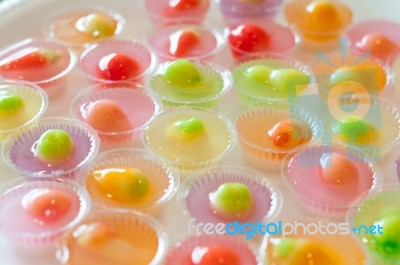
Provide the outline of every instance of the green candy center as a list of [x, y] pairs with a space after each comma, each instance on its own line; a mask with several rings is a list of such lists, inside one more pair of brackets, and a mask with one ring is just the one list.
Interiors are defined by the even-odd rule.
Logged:
[[15, 113], [19, 111], [23, 108], [24, 104], [23, 100], [20, 96], [11, 94], [6, 94], [4, 95], [0, 95], [0, 115], [10, 115]]
[[201, 75], [197, 68], [195, 64], [188, 60], [184, 59], [180, 59], [173, 62], [168, 66], [164, 74], [166, 81], [175, 86], [182, 88], [190, 88], [200, 83], [202, 79]]
[[44, 132], [38, 141], [37, 146], [37, 152], [40, 157], [45, 160], [50, 162], [64, 159], [69, 156], [73, 149], [73, 144], [69, 134], [65, 131], [60, 129], [52, 129]]

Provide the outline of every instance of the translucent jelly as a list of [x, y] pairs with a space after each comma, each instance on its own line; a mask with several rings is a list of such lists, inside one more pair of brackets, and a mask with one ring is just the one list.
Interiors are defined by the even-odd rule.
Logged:
[[191, 263], [185, 264], [186, 265], [240, 265], [241, 263], [239, 258], [237, 254], [232, 250], [223, 245], [214, 244], [206, 247], [196, 247], [193, 251], [191, 255]]
[[285, 120], [276, 124], [270, 129], [268, 131], [268, 135], [270, 138], [271, 143], [278, 147], [286, 149], [292, 149], [301, 144], [310, 141], [311, 135], [307, 135], [307, 132], [303, 129], [304, 125], [296, 121], [292, 120]]
[[333, 127], [334, 132], [339, 139], [348, 143], [361, 145], [370, 144], [374, 142], [378, 136], [378, 132], [374, 125], [368, 121], [355, 116], [346, 116], [336, 122], [336, 123]]
[[140, 67], [136, 61], [128, 55], [119, 53], [112, 53], [102, 57], [99, 62], [98, 67], [98, 75], [103, 79], [115, 81], [118, 81], [130, 79], [137, 75], [140, 71]]
[[191, 146], [196, 146], [201, 147], [207, 139], [207, 133], [204, 124], [200, 119], [196, 118], [190, 118], [188, 119], [180, 120], [173, 123], [169, 125], [166, 129], [166, 137], [170, 142], [172, 144], [183, 147], [184, 145]]
[[217, 215], [225, 219], [230, 220], [239, 220], [244, 219], [252, 212], [253, 208], [253, 200], [252, 195], [249, 189], [245, 184], [239, 183], [225, 183], [220, 185], [217, 190], [209, 194], [210, 203], [211, 207], [215, 210]]

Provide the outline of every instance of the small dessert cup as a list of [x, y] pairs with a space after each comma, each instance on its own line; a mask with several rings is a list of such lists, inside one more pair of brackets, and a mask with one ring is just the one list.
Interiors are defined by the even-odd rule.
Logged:
[[369, 54], [379, 60], [390, 65], [393, 64], [400, 51], [400, 37], [396, 34], [400, 29], [400, 25], [391, 21], [376, 19], [372, 19], [368, 20], [362, 21], [351, 27], [346, 34], [350, 41], [352, 48], [365, 53]]
[[64, 233], [85, 217], [90, 208], [90, 201], [85, 190], [81, 188], [78, 184], [67, 180], [54, 179], [50, 180], [28, 180], [24, 178], [18, 178], [2, 185], [0, 199], [0, 227], [12, 247], [21, 255], [47, 255], [55, 252], [57, 243]]
[[92, 128], [81, 122], [75, 119], [51, 117], [40, 119], [36, 126], [32, 127], [20, 134], [15, 134], [9, 135], [3, 143], [2, 148], [2, 156], [5, 163], [12, 169], [18, 172], [23, 176], [33, 178], [74, 178], [84, 166], [94, 158], [99, 148], [99, 139], [96, 132]]
[[226, 23], [230, 25], [232, 24], [239, 23], [245, 21], [255, 20], [255, 21], [267, 19], [273, 19], [280, 10], [282, 5], [282, 0], [253, 0], [249, 1], [235, 0], [218, 0], [220, 7], [220, 9], [225, 19]]
[[116, 142], [127, 141], [138, 135], [144, 128], [155, 116], [160, 110], [159, 103], [138, 84], [130, 83], [117, 83], [111, 88], [103, 89], [103, 85], [94, 86], [78, 94], [73, 100], [70, 107], [70, 112], [72, 116], [86, 123], [94, 128], [102, 141], [111, 143]]
[[270, 20], [264, 21], [255, 21], [257, 22], [248, 21], [240, 23], [236, 23], [231, 25], [225, 29], [225, 37], [228, 42], [232, 56], [236, 61], [240, 61], [241, 57], [247, 56], [248, 57], [254, 56], [261, 53], [274, 53], [278, 54], [289, 53], [295, 49], [299, 40], [297, 34], [290, 28]]
[[12, 81], [0, 81], [0, 142], [2, 142], [8, 135], [13, 133], [18, 134], [32, 126], [34, 126], [37, 121], [46, 111], [48, 104], [48, 98], [46, 93], [39, 87], [31, 83]]
[[149, 17], [154, 24], [158, 26], [165, 26], [178, 23], [201, 23], [204, 19], [209, 9], [210, 5], [210, 0], [189, 1], [185, 0], [178, 0], [174, 1], [166, 0], [145, 0], [145, 8]]
[[[232, 79], [230, 71], [216, 64], [204, 62], [194, 62], [183, 60], [176, 60], [161, 64], [158, 69], [152, 77], [150, 81], [151, 90], [161, 99], [164, 107], [174, 107], [183, 105], [187, 105], [192, 107], [215, 108], [218, 104], [220, 100], [232, 87]], [[194, 70], [193, 76], [187, 75], [188, 66]], [[183, 78], [187, 79], [182, 81]]]
[[157, 64], [156, 56], [145, 46], [133, 40], [114, 39], [98, 43], [87, 48], [81, 55], [79, 62], [80, 69], [89, 83], [93, 85], [101, 84], [105, 87], [112, 87], [119, 82], [131, 82], [142, 83], [145, 77], [151, 74], [154, 70]]
[[399, 233], [400, 213], [400, 185], [386, 185], [369, 194], [365, 194], [357, 200], [347, 214], [347, 221], [356, 229], [356, 235], [369, 252], [372, 264], [381, 265], [396, 265], [400, 264], [400, 255], [399, 249], [400, 243], [398, 233]]
[[120, 35], [125, 25], [125, 20], [123, 16], [109, 7], [96, 5], [78, 5], [62, 9], [52, 13], [44, 26], [46, 35], [53, 39], [66, 45], [80, 52], [87, 46], [94, 43]]
[[179, 24], [161, 28], [154, 31], [147, 37], [148, 44], [154, 51], [161, 61], [169, 61], [181, 58], [185, 58], [191, 60], [204, 60], [211, 61], [215, 55], [223, 48], [225, 41], [222, 32], [215, 28], [210, 26], [199, 24]]
[[353, 17], [353, 13], [349, 7], [337, 0], [326, 1], [314, 0], [300, 0], [296, 1], [291, 1], [285, 5], [284, 12], [285, 17], [288, 23], [291, 24], [300, 35], [302, 44], [309, 48], [318, 50], [331, 48], [339, 42], [339, 39], [343, 33], [352, 21]]
[[336, 99], [345, 94], [353, 93], [357, 96], [382, 95], [382, 93], [393, 90], [394, 84], [394, 78], [393, 71], [391, 67], [366, 53], [360, 53], [356, 51], [349, 51], [344, 54], [340, 52], [333, 52], [324, 54], [322, 58], [319, 56], [310, 63], [310, 67], [314, 73], [318, 84], [318, 88], [321, 98], [325, 100], [332, 99]]
[[329, 113], [325, 113], [324, 122], [324, 127], [330, 140], [336, 144], [358, 150], [368, 157], [369, 160], [376, 162], [380, 161], [396, 146], [400, 143], [400, 113], [397, 106], [387, 101], [381, 99], [377, 99], [373, 97], [358, 97], [357, 100], [352, 100], [342, 103], [334, 101], [336, 103], [330, 105]]
[[[154, 215], [163, 204], [170, 200], [175, 193], [179, 184], [179, 176], [164, 163], [143, 150], [131, 148], [127, 149], [115, 149], [98, 154], [95, 158], [80, 175], [81, 181], [87, 190], [95, 207], [108, 209], [115, 208], [135, 210]], [[129, 186], [124, 184], [130, 183]]]
[[[272, 185], [262, 173], [247, 168], [234, 166], [221, 166], [196, 173], [189, 177], [182, 185], [178, 194], [179, 201], [185, 213], [187, 213], [198, 223], [210, 223], [217, 224], [222, 223], [226, 225], [231, 222], [238, 221], [242, 223], [255, 223], [264, 221], [268, 222], [276, 217], [280, 212], [282, 205], [282, 197], [280, 191]], [[215, 206], [222, 203], [231, 205], [233, 207], [219, 208]], [[249, 235], [246, 235], [246, 239], [250, 239]], [[245, 196], [246, 192], [251, 196]]]
[[292, 105], [287, 109], [278, 108], [274, 107], [249, 109], [245, 108], [239, 110], [235, 122], [240, 147], [245, 158], [249, 164], [265, 171], [276, 171], [281, 169], [281, 164], [287, 154], [295, 153], [302, 147], [314, 144], [320, 140], [322, 132], [322, 126], [315, 116], [300, 107]]
[[305, 148], [293, 155], [288, 155], [282, 166], [282, 174], [288, 186], [297, 198], [300, 205], [305, 211], [315, 216], [340, 220], [344, 217], [352, 202], [365, 192], [371, 192], [379, 186], [382, 180], [381, 171], [377, 164], [370, 161], [357, 152], [350, 149], [345, 149], [339, 146], [319, 145]]
[[251, 107], [258, 107], [275, 106], [284, 107], [284, 103], [288, 104], [296, 103], [301, 95], [312, 91], [315, 78], [311, 70], [305, 65], [292, 58], [282, 55], [265, 53], [248, 57], [248, 56], [241, 57], [232, 71], [234, 86], [242, 102]]
[[56, 254], [59, 264], [71, 265], [76, 264], [96, 264], [100, 265], [119, 264], [132, 264], [132, 258], [135, 265], [156, 265], [161, 263], [166, 253], [168, 244], [167, 236], [162, 227], [155, 219], [138, 213], [127, 211], [107, 210], [93, 213], [86, 218], [68, 232], [61, 241], [59, 248]]
[[68, 75], [75, 66], [77, 59], [75, 53], [63, 45], [50, 40], [38, 39], [26, 39], [9, 46], [0, 52], [0, 75], [3, 79], [14, 80], [21, 80], [30, 82], [42, 88], [48, 94], [49, 98], [53, 98], [63, 93], [66, 88], [66, 84]]
[[165, 265], [188, 264], [209, 264], [205, 261], [213, 262], [216, 264], [220, 263], [221, 259], [224, 263], [231, 265], [243, 264], [250, 265], [257, 265], [258, 263], [256, 255], [254, 253], [247, 245], [237, 238], [219, 235], [200, 235], [198, 236], [193, 236], [181, 242], [176, 243], [168, 252], [164, 263]]
[[357, 239], [351, 230], [352, 228], [344, 223], [340, 224], [319, 219], [304, 219], [284, 223], [281, 234], [270, 233], [265, 236], [260, 250], [261, 255], [262, 265], [266, 265], [270, 264], [281, 265], [310, 264], [331, 264], [354, 265], [365, 265], [369, 264], [368, 256], [364, 247]]
[[189, 172], [213, 166], [215, 165], [232, 150], [236, 142], [236, 135], [235, 130], [230, 121], [211, 110], [194, 109], [185, 107], [167, 109], [161, 113], [147, 125], [142, 136], [144, 146], [162, 160], [166, 161], [173, 167], [182, 171]]

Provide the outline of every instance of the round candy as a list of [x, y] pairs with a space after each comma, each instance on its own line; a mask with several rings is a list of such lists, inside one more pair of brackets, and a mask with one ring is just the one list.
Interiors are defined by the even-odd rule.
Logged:
[[211, 203], [211, 207], [216, 211], [216, 213], [228, 219], [246, 218], [251, 211], [253, 207], [253, 200], [250, 189], [249, 190], [248, 186], [242, 183], [225, 183], [220, 185], [216, 191], [210, 193], [209, 198]]
[[241, 265], [240, 261], [237, 255], [233, 251], [226, 247], [221, 245], [211, 245], [206, 247], [196, 247], [193, 251], [191, 257], [193, 265]]
[[5, 93], [7, 94], [0, 94], [0, 117], [5, 117], [18, 113], [22, 111], [24, 107], [24, 101], [19, 95], [11, 94]]
[[202, 0], [169, 0], [169, 6], [177, 10], [182, 10], [182, 11], [195, 8], [201, 4]]
[[321, 175], [322, 179], [331, 185], [340, 186], [347, 186], [353, 189], [353, 192], [357, 187], [358, 173], [357, 169], [354, 164], [354, 163], [349, 160], [348, 157], [339, 153], [334, 152], [330, 153], [326, 153], [322, 155], [320, 161], [321, 169]]
[[263, 84], [265, 85], [269, 83], [269, 79], [272, 72], [272, 69], [266, 66], [262, 65], [254, 65], [256, 66], [252, 66], [247, 69], [246, 68], [245, 74], [246, 78], [252, 81], [254, 81], [258, 83]]
[[54, 189], [33, 189], [24, 196], [22, 200], [22, 206], [30, 216], [41, 222], [54, 222], [59, 220], [66, 215], [71, 207], [71, 200], [70, 195], [65, 192], [60, 190]]
[[307, 136], [305, 134], [301, 124], [296, 121], [287, 119], [289, 120], [284, 120], [278, 123], [268, 130], [268, 136], [271, 142], [276, 146], [281, 148], [290, 149], [294, 148], [302, 143], [307, 140]]
[[73, 151], [74, 146], [69, 134], [65, 131], [60, 129], [50, 129], [43, 133], [37, 142], [36, 150], [38, 158], [43, 161], [51, 163], [54, 162], [61, 162], [69, 158], [69, 157]]
[[368, 144], [374, 140], [377, 136], [377, 132], [374, 126], [369, 122], [363, 119], [353, 116], [347, 116], [336, 122], [334, 126], [333, 131], [344, 141], [354, 144]]
[[184, 30], [180, 30], [170, 35], [169, 39], [170, 41], [170, 48], [169, 50], [170, 54], [176, 57], [183, 57], [189, 53], [199, 42], [200, 40], [200, 36], [198, 32], [194, 30], [188, 29]]
[[79, 31], [84, 32], [94, 38], [100, 38], [113, 36], [117, 28], [118, 22], [112, 18], [108, 17], [108, 16], [96, 13], [91, 13], [86, 16], [79, 19], [76, 23], [76, 27]]
[[192, 142], [204, 137], [206, 133], [204, 123], [200, 119], [196, 118], [188, 118], [190, 119], [185, 119], [177, 121], [171, 124], [167, 127], [166, 132], [167, 139], [169, 139], [173, 142], [177, 141], [175, 140], [186, 142]]
[[107, 99], [101, 99], [94, 102], [90, 103], [85, 114], [87, 123], [95, 129], [100, 131], [107, 132], [116, 132], [127, 131], [133, 128], [129, 119], [119, 105], [115, 101]]
[[373, 244], [377, 252], [384, 257], [397, 260], [400, 259], [400, 213], [393, 213], [392, 214], [388, 214], [383, 218], [382, 218], [373, 224], [382, 227], [382, 233], [376, 233], [373, 238], [372, 244]]
[[400, 48], [393, 42], [385, 36], [381, 34], [377, 33], [370, 33], [365, 35], [360, 42], [356, 43], [356, 46], [360, 51], [369, 53], [373, 56], [378, 58], [382, 60], [387, 60], [393, 55], [398, 52], [399, 52]]
[[102, 57], [99, 62], [98, 67], [98, 71], [100, 76], [104, 79], [108, 80], [117, 81], [129, 79], [137, 75], [139, 70], [139, 66], [137, 62], [133, 59], [127, 55], [123, 54], [116, 53], [112, 53]]
[[201, 82], [202, 78], [200, 73], [194, 63], [188, 60], [184, 59], [180, 59], [171, 63], [167, 68], [164, 74], [165, 77], [168, 82], [175, 86], [183, 88], [190, 88]]
[[325, 31], [336, 30], [341, 27], [340, 18], [340, 14], [335, 4], [330, 1], [324, 0], [314, 0], [307, 5], [306, 10], [309, 16], [310, 20], [310, 24], [307, 28], [319, 31]]
[[[265, 51], [268, 47], [270, 41], [270, 37], [268, 33], [261, 27], [254, 24], [249, 23], [247, 24], [242, 24], [233, 29], [231, 29], [229, 33], [228, 40], [231, 46], [239, 50], [239, 51], [251, 53], [256, 52], [260, 52]], [[232, 53], [237, 56], [242, 54], [240, 52], [236, 53]]]
[[150, 188], [150, 184], [147, 178], [143, 172], [138, 169], [134, 168], [108, 168], [110, 169], [97, 170], [92, 173], [93, 178], [97, 181], [99, 187], [105, 194], [106, 192], [108, 198], [122, 202], [127, 203], [136, 202], [144, 198], [149, 192]]

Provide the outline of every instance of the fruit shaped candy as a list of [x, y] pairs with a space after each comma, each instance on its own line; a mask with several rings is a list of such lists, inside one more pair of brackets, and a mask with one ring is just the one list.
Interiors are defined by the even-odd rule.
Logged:
[[170, 45], [169, 52], [172, 56], [177, 57], [184, 57], [189, 54], [192, 49], [197, 46], [200, 40], [200, 36], [199, 34], [196, 30], [188, 28], [190, 29], [187, 29], [179, 30], [173, 33], [169, 36], [169, 41]]
[[182, 142], [183, 144], [188, 143], [196, 142], [202, 139], [206, 136], [206, 130], [204, 124], [200, 119], [196, 118], [190, 118], [186, 119], [179, 120], [169, 125], [166, 130], [166, 137], [172, 142]]
[[341, 16], [339, 11], [333, 2], [328, 0], [314, 0], [309, 3], [306, 8], [307, 13], [309, 17], [310, 23], [307, 27], [308, 29], [322, 32], [327, 31], [331, 31], [339, 29], [341, 26], [341, 22], [340, 18]]
[[334, 86], [344, 81], [352, 81], [360, 83], [363, 86], [371, 93], [379, 92], [386, 86], [387, 80], [386, 73], [384, 69], [380, 65], [371, 63], [372, 64], [361, 64], [350, 66], [345, 66], [337, 68], [330, 76], [330, 85]]
[[347, 116], [337, 121], [333, 128], [333, 132], [343, 141], [353, 144], [358, 144], [362, 145], [371, 143], [377, 136], [377, 132], [373, 124], [361, 118], [354, 116]]
[[87, 110], [86, 117], [87, 123], [95, 129], [104, 132], [117, 132], [126, 131], [132, 129], [131, 122], [117, 102], [107, 99], [100, 99], [90, 104]]
[[27, 47], [5, 58], [0, 61], [0, 72], [11, 71], [24, 71], [36, 68], [41, 68], [57, 63], [61, 58], [61, 54], [57, 50], [45, 49], [31, 47]]
[[72, 203], [69, 195], [65, 192], [61, 190], [55, 189], [51, 189], [41, 188], [39, 189], [34, 189], [30, 191], [23, 197], [22, 201], [22, 205], [26, 212], [33, 218], [38, 221], [43, 222], [55, 222], [59, 220], [68, 213]]
[[69, 159], [70, 155], [74, 152], [74, 145], [70, 136], [65, 130], [59, 129], [49, 129], [43, 133], [37, 142], [36, 151], [37, 158], [46, 163], [60, 163]]
[[5, 94], [0, 94], [0, 118], [11, 117], [18, 113], [20, 113], [23, 111], [24, 107], [25, 104], [23, 99], [19, 95], [8, 93], [3, 93]]
[[399, 52], [400, 48], [393, 42], [390, 39], [383, 35], [378, 33], [369, 33], [362, 38], [360, 42], [356, 43], [356, 48], [362, 52], [366, 52], [371, 54], [371, 55], [384, 61], [387, 61], [390, 57]]
[[76, 23], [76, 28], [80, 31], [85, 33], [95, 39], [99, 38], [110, 37], [114, 35], [117, 28], [118, 22], [114, 19], [105, 15], [98, 13], [91, 13], [79, 19]]
[[380, 217], [374, 224], [376, 227], [380, 226], [382, 229], [381, 233], [377, 233], [373, 235], [372, 244], [376, 252], [381, 256], [390, 260], [400, 260], [400, 229], [399, 231], [400, 223], [400, 210], [395, 208], [395, 209], [392, 208], [385, 211]]
[[306, 134], [308, 133], [303, 129], [304, 125], [299, 122], [294, 120], [287, 119], [282, 121], [281, 121], [268, 130], [268, 136], [271, 143], [276, 146], [280, 148], [288, 149], [292, 149], [310, 140], [311, 136]]
[[[311, 83], [311, 77], [307, 74], [293, 68], [283, 68], [279, 69], [276, 69], [271, 72], [269, 79], [269, 83], [272, 88], [273, 89], [278, 92], [285, 96], [286, 96], [292, 93], [296, 94], [292, 96], [298, 96], [307, 86], [307, 85]], [[293, 88], [296, 91], [292, 91]]]
[[73, 234], [79, 246], [84, 250], [93, 253], [97, 256], [110, 261], [114, 264], [126, 264], [132, 257], [135, 252], [134, 246], [128, 241], [118, 234], [118, 232], [111, 227], [110, 228], [110, 224], [98, 222], [88, 224], [84, 224], [76, 228]]
[[248, 186], [242, 183], [233, 183], [225, 183], [219, 186], [217, 190], [209, 194], [210, 203], [212, 208], [215, 210], [216, 214], [227, 220], [238, 220], [246, 218], [252, 212], [253, 208], [253, 199], [250, 190]]
[[174, 9], [178, 11], [181, 10], [186, 10], [195, 8], [199, 6], [203, 0], [169, 0], [169, 7]]
[[191, 256], [191, 260], [187, 265], [241, 265], [240, 259], [236, 256], [238, 255], [228, 248], [222, 245], [215, 244], [205, 247], [196, 247], [193, 251]]
[[255, 24], [248, 23], [246, 24], [242, 24], [234, 28], [229, 30], [228, 40], [231, 47], [232, 54], [236, 57], [248, 53], [253, 53], [266, 51], [268, 47], [270, 40], [270, 36], [262, 27]]
[[358, 173], [356, 166], [354, 164], [346, 155], [335, 152], [325, 153], [321, 156], [320, 162], [320, 166], [321, 176], [323, 180], [331, 185], [340, 186], [351, 186], [353, 189], [357, 187]]
[[319, 242], [315, 242], [303, 239], [293, 239], [287, 238], [285, 239], [275, 239], [271, 242], [274, 246], [272, 257], [271, 264], [282, 265], [308, 265], [312, 264], [319, 265], [336, 265], [343, 264], [341, 256], [332, 249], [324, 244]]
[[139, 65], [136, 60], [127, 55], [118, 53], [111, 53], [104, 56], [100, 59], [98, 66], [98, 73], [101, 78], [108, 80], [116, 81], [125, 80], [135, 77], [138, 73], [140, 69]]
[[175, 86], [182, 88], [190, 88], [195, 87], [201, 83], [202, 77], [196, 65], [192, 62], [188, 60], [184, 59], [178, 59], [180, 60], [173, 61], [167, 68], [164, 74], [164, 76], [167, 82]]
[[95, 179], [97, 183], [99, 188], [105, 193], [106, 193], [108, 198], [119, 201], [125, 203], [133, 203], [138, 201], [144, 198], [149, 192], [150, 188], [150, 184], [145, 174], [140, 170], [136, 168], [108, 168], [110, 169], [97, 170], [92, 173], [93, 178]]
[[269, 83], [269, 79], [272, 72], [273, 71], [272, 68], [262, 65], [255, 65], [250, 67], [245, 71], [245, 75], [248, 80], [256, 82], [260, 84], [266, 85]]

